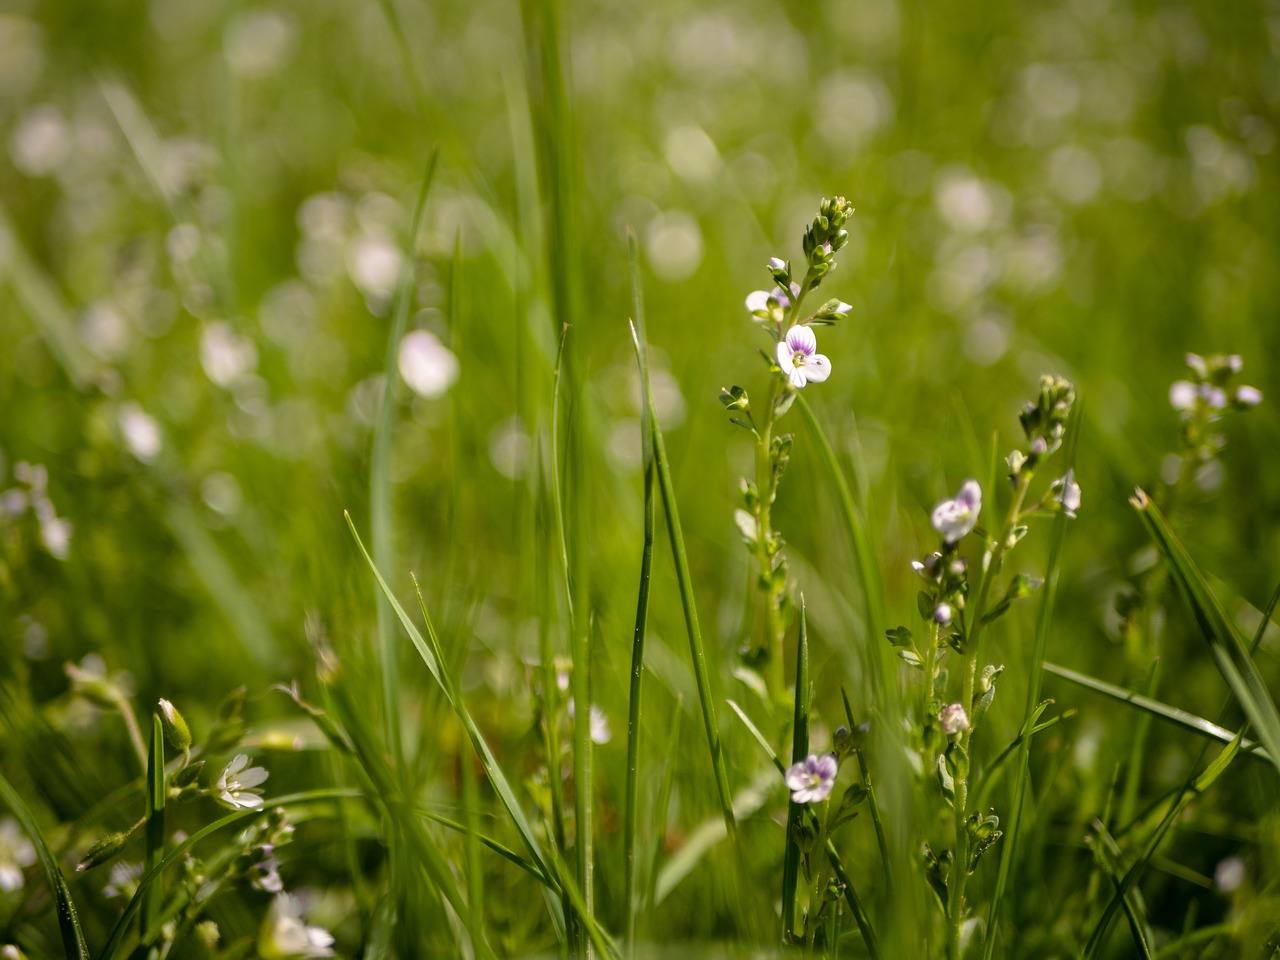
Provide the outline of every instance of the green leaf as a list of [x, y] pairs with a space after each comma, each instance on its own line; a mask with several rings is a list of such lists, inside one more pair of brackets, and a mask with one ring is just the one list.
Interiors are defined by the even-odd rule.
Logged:
[[65, 956], [68, 960], [89, 960], [89, 953], [76, 909], [60, 867], [30, 810], [6, 778], [0, 773], [0, 796], [10, 808], [35, 847], [40, 861], [55, 895], [58, 922]]
[[905, 626], [901, 625], [890, 630], [885, 633], [886, 638], [894, 647], [907, 647], [913, 645], [913, 635], [911, 630]]

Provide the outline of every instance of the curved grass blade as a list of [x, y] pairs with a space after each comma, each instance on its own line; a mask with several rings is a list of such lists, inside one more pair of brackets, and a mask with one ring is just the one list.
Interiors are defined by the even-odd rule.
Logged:
[[7, 804], [35, 847], [40, 861], [55, 895], [58, 922], [66, 960], [89, 960], [89, 953], [76, 909], [60, 867], [30, 810], [17, 792], [4, 776], [0, 773], [0, 798]]
[[541, 884], [558, 893], [560, 888], [551, 878], [545, 875], [531, 862], [499, 841], [479, 832], [474, 831], [470, 825], [461, 823], [429, 810], [419, 809], [415, 813], [433, 822], [463, 835], [471, 835], [480, 843], [528, 873]]
[[1172, 530], [1163, 514], [1140, 488], [1130, 501], [1137, 510], [1159, 550], [1166, 560], [1178, 589], [1210, 647], [1214, 661], [1258, 735], [1273, 763], [1280, 772], [1280, 713], [1248, 650], [1206, 582], [1203, 575]]
[[[628, 716], [627, 765], [624, 832], [624, 902], [627, 913], [626, 939], [629, 949], [634, 948], [638, 908], [636, 898], [637, 860], [636, 856], [644, 651], [648, 617], [653, 545], [655, 537], [656, 509], [654, 490], [655, 478], [647, 393], [642, 396], [641, 445], [644, 478], [643, 535], [637, 604], [633, 637]], [[645, 323], [636, 234], [628, 229], [628, 248], [634, 316], [640, 341], [644, 340]], [[638, 351], [638, 359], [642, 383], [648, 380], [647, 351]]]
[[[1098, 679], [1046, 661], [1044, 667], [1046, 671], [1088, 689], [1120, 702], [1128, 704], [1150, 715], [1182, 728], [1225, 744], [1234, 740], [1239, 735], [1202, 717]], [[1242, 738], [1241, 751], [1271, 762], [1271, 757], [1257, 742]]]
[[[1147, 921], [1145, 904], [1139, 890], [1130, 888], [1121, 900], [1139, 955], [1145, 960], [1152, 960], [1151, 935], [1150, 927]], [[1095, 858], [1118, 891], [1121, 882], [1122, 854], [1119, 846], [1100, 820], [1096, 820], [1093, 825], [1096, 836], [1094, 844]]]
[[[395, 295], [396, 299], [384, 366], [384, 388], [373, 433], [370, 466], [370, 519], [373, 554], [380, 567], [390, 569], [394, 563], [392, 536], [392, 500], [390, 476], [391, 441], [396, 418], [395, 389], [398, 377], [397, 365], [398, 347], [407, 330], [410, 308], [413, 300], [415, 251], [428, 195], [434, 178], [439, 150], [433, 150], [429, 158], [413, 214], [405, 258]], [[402, 744], [399, 685], [396, 655], [398, 647], [391, 611], [382, 596], [376, 596], [376, 604], [383, 701], [383, 717], [389, 751], [397, 770], [403, 771], [404, 763]]]
[[[728, 836], [736, 839], [736, 823], [726, 770], [710, 680], [698, 617], [691, 575], [685, 550], [681, 523], [662, 432], [654, 406], [650, 384], [645, 380], [642, 384], [642, 390], [648, 404], [652, 452], [662, 498], [667, 528], [676, 568], [701, 710], [723, 818]], [[631, 328], [634, 345], [638, 355], [644, 355], [646, 348], [633, 323]], [[641, 361], [642, 370], [648, 370], [647, 362]]]

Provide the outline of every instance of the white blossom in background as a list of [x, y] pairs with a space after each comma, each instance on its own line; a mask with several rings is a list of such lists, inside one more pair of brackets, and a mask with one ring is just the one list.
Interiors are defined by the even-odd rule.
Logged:
[[34, 109], [24, 115], [13, 130], [10, 141], [10, 155], [16, 168], [29, 176], [46, 176], [54, 173], [68, 155], [72, 145], [70, 133], [60, 111], [52, 105], [44, 105]]
[[496, 470], [505, 477], [512, 479], [518, 479], [524, 476], [531, 446], [531, 442], [519, 417], [511, 417], [499, 423], [490, 433], [488, 443], [490, 460]]
[[292, 47], [295, 31], [293, 23], [277, 11], [261, 9], [247, 11], [238, 15], [228, 24], [223, 37], [223, 50], [231, 71], [240, 76], [248, 78], [268, 76], [281, 68]]
[[404, 336], [398, 348], [398, 369], [405, 382], [416, 393], [428, 399], [443, 395], [457, 379], [459, 374], [459, 364], [455, 355], [432, 333], [422, 330], [414, 330]]
[[236, 333], [229, 324], [219, 321], [206, 325], [201, 338], [200, 355], [202, 366], [206, 374], [215, 385], [227, 388], [256, 369], [258, 358], [257, 350], [252, 341]]
[[159, 422], [134, 403], [126, 403], [120, 408], [119, 415], [120, 428], [126, 444], [132, 454], [141, 461], [147, 463], [153, 462], [161, 450], [164, 442]]
[[1074, 468], [1069, 468], [1063, 477], [1052, 482], [1050, 490], [1053, 501], [1057, 503], [1068, 517], [1074, 519], [1081, 503], [1081, 488], [1074, 478]]
[[[598, 705], [592, 703], [589, 713], [590, 735], [591, 741], [601, 746], [612, 739], [611, 727], [607, 715]], [[571, 719], [576, 719], [576, 711], [574, 699], [570, 697], [567, 704], [567, 710]]]
[[393, 293], [399, 280], [404, 260], [403, 254], [398, 246], [387, 237], [380, 234], [362, 233], [351, 240], [347, 247], [346, 258], [348, 272], [353, 282], [367, 296], [388, 300]]
[[303, 922], [300, 906], [295, 898], [286, 894], [275, 896], [260, 931], [257, 945], [259, 956], [267, 960], [287, 960], [291, 958], [318, 958], [335, 956], [332, 947], [335, 938], [326, 930], [317, 926], [308, 926]]
[[32, 866], [37, 858], [34, 846], [13, 817], [0, 818], [0, 891], [11, 892], [22, 888], [25, 882], [23, 869]]

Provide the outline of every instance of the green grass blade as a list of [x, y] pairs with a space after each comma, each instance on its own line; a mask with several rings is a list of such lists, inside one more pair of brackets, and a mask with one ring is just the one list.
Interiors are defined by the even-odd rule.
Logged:
[[[1151, 934], [1144, 903], [1139, 890], [1130, 889], [1121, 900], [1139, 955], [1145, 960], [1152, 960]], [[1096, 860], [1118, 891], [1121, 882], [1122, 854], [1119, 846], [1101, 821], [1095, 821], [1094, 826], [1096, 837], [1094, 847]]]
[[464, 756], [460, 759], [463, 803], [466, 822], [464, 832], [465, 871], [469, 904], [471, 908], [471, 919], [469, 934], [473, 943], [479, 943], [483, 937], [484, 897], [484, 881], [483, 868], [480, 858], [480, 846], [476, 807], [478, 793], [473, 762], [470, 757]]
[[[789, 800], [786, 825], [785, 848], [782, 883], [782, 907], [783, 943], [792, 942], [796, 940], [796, 916], [798, 881], [802, 857], [798, 835], [802, 825], [806, 805]], [[809, 676], [809, 656], [805, 605], [802, 595], [800, 603], [794, 700], [792, 763], [799, 763], [808, 756], [812, 689]]]
[[[164, 855], [166, 780], [164, 766], [164, 739], [161, 721], [158, 715], [153, 715], [153, 726], [147, 771], [146, 790], [144, 872], [150, 872], [158, 866]], [[149, 890], [141, 905], [140, 924], [144, 938], [152, 932], [153, 921], [160, 915], [163, 902], [163, 883], [158, 879]]]
[[0, 773], [0, 798], [7, 804], [35, 847], [39, 859], [55, 896], [58, 922], [66, 960], [88, 960], [89, 954], [76, 909], [60, 867], [32, 813], [20, 796], [5, 777]]
[[842, 886], [846, 902], [857, 923], [865, 945], [872, 960], [880, 960], [881, 955], [878, 939], [855, 886], [844, 865], [833, 843], [829, 838], [826, 849], [835, 876]]
[[[394, 563], [390, 469], [391, 443], [396, 419], [395, 396], [398, 377], [398, 347], [406, 332], [414, 291], [414, 268], [416, 249], [427, 198], [435, 175], [439, 151], [432, 150], [415, 206], [396, 298], [386, 352], [383, 394], [373, 433], [370, 466], [370, 518], [373, 555], [380, 568], [392, 570]], [[398, 648], [392, 613], [380, 594], [375, 597], [381, 666], [383, 718], [389, 750], [396, 770], [404, 771], [401, 727], [401, 710], [396, 652]]]
[[428, 810], [418, 808], [417, 812], [420, 816], [460, 834], [473, 836], [476, 841], [526, 872], [541, 884], [558, 893], [560, 889], [554, 880], [541, 872], [537, 866], [499, 841], [480, 832], [469, 822], [464, 824]]
[[[1158, 719], [1225, 744], [1235, 740], [1238, 734], [1192, 713], [1130, 691], [1126, 689], [1046, 661], [1043, 666], [1047, 672], [1117, 701], [1128, 704]], [[1262, 759], [1271, 761], [1269, 754], [1254, 741], [1242, 738], [1241, 750]]]
[[665, 759], [653, 813], [652, 821], [654, 832], [649, 859], [649, 870], [645, 891], [645, 907], [650, 910], [657, 902], [657, 887], [660, 875], [659, 864], [665, 849], [665, 839], [679, 753], [683, 723], [683, 697], [677, 694], [673, 708], [665, 750], [662, 755]]
[[1258, 735], [1273, 763], [1280, 772], [1280, 713], [1250, 654], [1196, 565], [1172, 530], [1163, 514], [1143, 491], [1138, 490], [1131, 500], [1168, 565], [1174, 580], [1210, 648], [1214, 661]]
[[1147, 842], [1116, 888], [1102, 915], [1091, 934], [1082, 954], [1083, 960], [1092, 960], [1101, 948], [1114, 915], [1160, 845], [1168, 831], [1186, 806], [1196, 796], [1208, 789], [1229, 766], [1239, 752], [1241, 741], [1238, 737], [1231, 742], [1199, 776], [1193, 775], [1180, 789], [1177, 797], [1152, 832]]
[[[883, 585], [867, 525], [855, 504], [852, 492], [835, 452], [805, 397], [797, 390], [796, 403], [818, 444], [818, 450], [836, 491], [846, 529], [855, 554], [866, 610], [867, 662], [873, 681], [873, 690], [880, 694], [891, 686], [893, 665], [885, 655], [882, 639], [886, 628]], [[868, 493], [863, 490], [864, 501]]]
[[[651, 387], [647, 380], [641, 386], [648, 406], [652, 452], [662, 498], [667, 529], [674, 559], [702, 715], [722, 813], [728, 835], [732, 838], [736, 836], [736, 824], [725, 765], [714, 700], [698, 617], [692, 579], [685, 549], [680, 518], [662, 432], [653, 403]], [[633, 324], [632, 335], [637, 354], [643, 354], [646, 349]], [[647, 363], [641, 360], [641, 370], [647, 370]]]
[[786, 767], [777, 755], [770, 743], [739, 705], [729, 698], [726, 703], [737, 716], [760, 746], [780, 774], [785, 776]]
[[[637, 831], [644, 653], [648, 617], [653, 545], [655, 537], [656, 511], [654, 491], [655, 475], [652, 452], [651, 433], [647, 394], [642, 396], [641, 447], [643, 466], [643, 539], [633, 639], [629, 694], [624, 836], [624, 902], [627, 916], [626, 939], [629, 949], [634, 947], [638, 908], [636, 897], [637, 872]], [[634, 322], [643, 342], [645, 326], [636, 235], [628, 230], [628, 247], [633, 303]], [[648, 380], [647, 354], [642, 350], [638, 355], [642, 383]]]

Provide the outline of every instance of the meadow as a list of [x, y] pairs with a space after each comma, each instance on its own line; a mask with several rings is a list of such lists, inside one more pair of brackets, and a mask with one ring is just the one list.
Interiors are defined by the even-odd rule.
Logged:
[[736, 2], [501, 0], [4, 0], [0, 24], [0, 958], [393, 958], [1270, 958], [1280, 953], [1280, 468], [1280, 166], [1280, 7], [1122, 0]]

